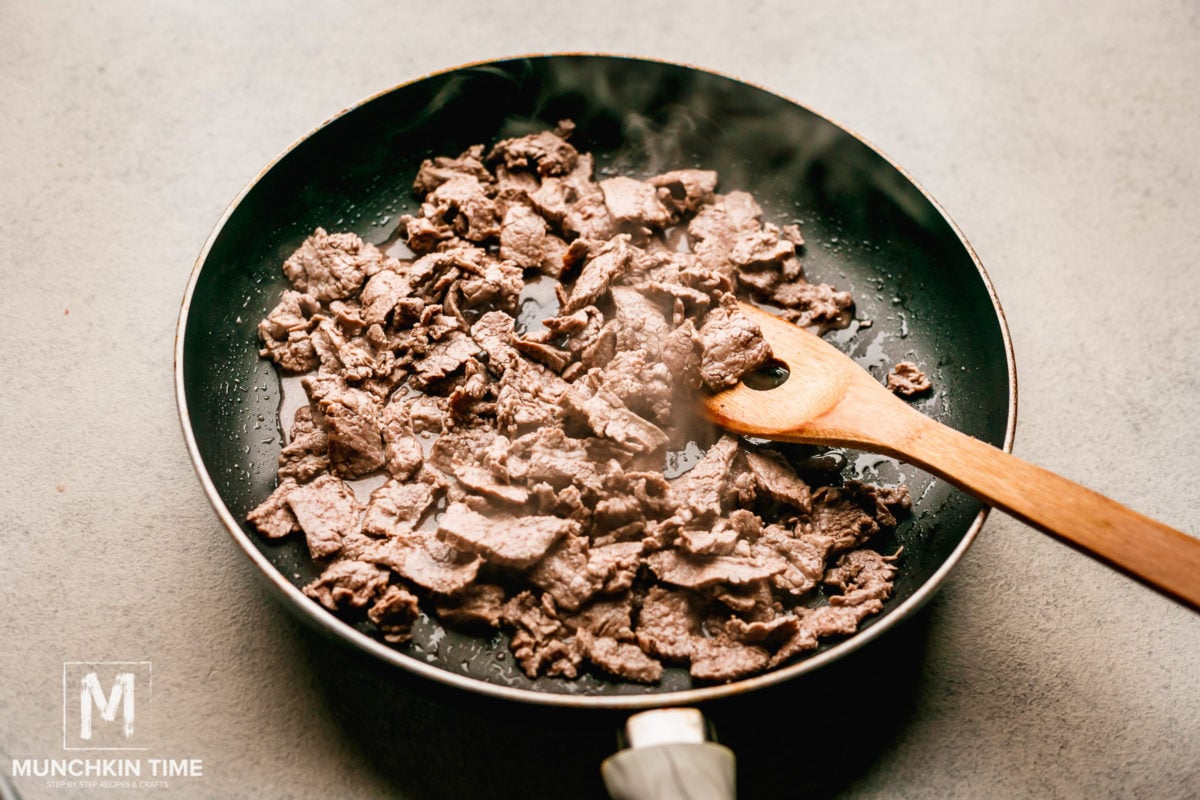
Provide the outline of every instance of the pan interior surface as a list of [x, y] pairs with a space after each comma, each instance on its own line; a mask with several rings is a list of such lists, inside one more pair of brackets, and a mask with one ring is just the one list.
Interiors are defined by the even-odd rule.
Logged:
[[[327, 613], [295, 591], [319, 574], [300, 538], [271, 543], [251, 531], [244, 516], [273, 490], [282, 438], [279, 426], [280, 382], [273, 366], [258, 356], [257, 326], [287, 286], [280, 265], [315, 227], [352, 232], [379, 244], [393, 235], [398, 217], [418, 208], [410, 186], [423, 158], [458, 154], [469, 146], [550, 128], [562, 118], [576, 122], [572, 144], [595, 155], [600, 173], [641, 176], [694, 166], [719, 172], [718, 191], [746, 190], [762, 204], [766, 221], [800, 224], [807, 242], [802, 258], [808, 280], [853, 292], [858, 321], [828, 337], [881, 379], [890, 366], [906, 358], [926, 369], [935, 391], [914, 403], [921, 412], [996, 446], [1006, 445], [1013, 425], [1012, 366], [1005, 326], [986, 279], [967, 245], [930, 199], [883, 156], [837, 125], [781, 97], [724, 77], [672, 64], [599, 56], [549, 56], [478, 65], [432, 76], [373, 98], [324, 125], [285, 154], [250, 186], [215, 232], [197, 266], [181, 322], [178, 365], [181, 408], [203, 483], [234, 536], [308, 621], [403, 667], [468, 688], [535, 701], [643, 705], [693, 701], [738, 690], [739, 684], [695, 689], [685, 670], [668, 669], [661, 684], [647, 688], [586, 674], [576, 681], [523, 676], [499, 636], [488, 641], [448, 631], [422, 618], [411, 643], [394, 651]], [[914, 512], [878, 550], [904, 546], [893, 596], [853, 639], [823, 645], [817, 655], [739, 685], [743, 688], [791, 677], [832, 659], [915, 608], [939, 581], [980, 523], [981, 504], [915, 468], [879, 456], [848, 452], [845, 476], [888, 484], [906, 482], [913, 493]]]

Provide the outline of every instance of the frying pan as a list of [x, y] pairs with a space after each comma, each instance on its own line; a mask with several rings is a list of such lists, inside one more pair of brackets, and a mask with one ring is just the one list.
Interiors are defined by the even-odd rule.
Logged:
[[1015, 423], [1015, 373], [1009, 335], [996, 296], [976, 256], [950, 220], [915, 182], [862, 139], [814, 112], [760, 88], [688, 66], [609, 56], [554, 55], [475, 64], [430, 76], [379, 94], [339, 114], [304, 137], [263, 170], [230, 205], [198, 257], [184, 297], [176, 341], [176, 390], [185, 438], [204, 489], [229, 532], [289, 608], [321, 631], [379, 659], [434, 681], [493, 697], [552, 706], [628, 709], [694, 704], [761, 688], [816, 670], [879, 637], [926, 602], [980, 530], [987, 509], [941, 480], [880, 456], [847, 452], [844, 475], [886, 483], [907, 482], [914, 498], [913, 512], [879, 548], [905, 547], [892, 598], [850, 638], [825, 644], [806, 658], [768, 673], [726, 684], [696, 685], [683, 670], [669, 668], [658, 686], [639, 686], [587, 674], [576, 680], [526, 678], [507, 655], [507, 641], [459, 635], [422, 618], [411, 643], [394, 649], [323, 610], [299, 591], [318, 574], [301, 539], [270, 543], [249, 529], [244, 516], [272, 492], [282, 438], [278, 419], [282, 385], [272, 365], [258, 356], [257, 322], [273, 307], [286, 283], [280, 268], [284, 259], [318, 226], [381, 243], [393, 235], [398, 216], [418, 208], [410, 187], [421, 160], [574, 120], [573, 145], [594, 154], [600, 172], [642, 175], [691, 166], [719, 171], [719, 191], [751, 191], [772, 222], [799, 222], [808, 242], [803, 257], [807, 277], [854, 293], [859, 322], [828, 337], [879, 377], [898, 360], [913, 360], [928, 372], [936, 389], [916, 404], [920, 410], [972, 436], [1009, 450]]

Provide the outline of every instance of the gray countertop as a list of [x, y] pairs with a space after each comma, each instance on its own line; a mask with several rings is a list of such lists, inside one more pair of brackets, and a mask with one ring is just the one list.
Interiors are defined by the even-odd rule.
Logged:
[[[0, 270], [0, 358], [10, 366], [0, 396], [0, 486], [5, 522], [0, 528], [0, 771], [11, 772], [14, 759], [63, 759], [64, 661], [151, 661], [156, 738], [146, 757], [202, 759], [201, 777], [172, 777], [164, 789], [51, 787], [44, 778], [17, 777], [23, 797], [602, 797], [597, 762], [613, 749], [616, 717], [544, 713], [449, 697], [315, 639], [275, 602], [210, 510], [183, 447], [172, 388], [172, 344], [178, 308], [194, 258], [225, 207], [256, 171], [301, 134], [345, 106], [394, 84], [467, 61], [534, 52], [596, 50], [684, 61], [751, 81], [801, 101], [865, 136], [918, 179], [954, 217], [989, 270], [1010, 322], [1020, 381], [1016, 453], [1197, 536], [1196, 440], [1200, 438], [1200, 203], [1200, 8], [1194, 2], [699, 3], [686, 7], [624, 1], [486, 4], [11, 2], [0, 3]], [[834, 668], [781, 690], [712, 709], [720, 734], [740, 755], [743, 797], [1200, 797], [1200, 617], [1010, 519], [994, 515], [943, 589], [914, 621]]]

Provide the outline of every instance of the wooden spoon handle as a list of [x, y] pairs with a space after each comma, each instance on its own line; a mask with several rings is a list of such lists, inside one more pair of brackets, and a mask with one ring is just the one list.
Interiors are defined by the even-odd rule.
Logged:
[[903, 457], [933, 473], [938, 474], [987, 503], [1091, 555], [1200, 612], [1200, 540], [1142, 515], [1104, 496], [971, 437], [926, 418], [929, 424], [923, 425], [905, 442]]

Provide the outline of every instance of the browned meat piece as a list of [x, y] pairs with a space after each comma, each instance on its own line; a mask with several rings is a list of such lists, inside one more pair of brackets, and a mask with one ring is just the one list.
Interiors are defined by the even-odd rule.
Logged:
[[385, 264], [384, 268], [368, 279], [360, 295], [363, 319], [366, 324], [381, 324], [389, 322], [395, 310], [400, 303], [411, 296], [411, 287], [408, 279]]
[[749, 194], [734, 191], [716, 198], [715, 202], [702, 207], [688, 225], [688, 232], [693, 244], [692, 250], [707, 269], [726, 275], [732, 275], [736, 267], [730, 259], [730, 254], [743, 236], [761, 232], [761, 209]]
[[651, 229], [661, 229], [670, 223], [670, 216], [668, 211], [660, 200], [654, 186], [648, 183], [624, 176], [619, 176], [600, 181], [600, 185], [609, 214], [614, 221], [620, 225], [631, 225]]
[[438, 536], [461, 550], [478, 554], [489, 562], [518, 569], [526, 568], [543, 558], [556, 541], [567, 535], [578, 535], [580, 527], [576, 521], [547, 516], [527, 516], [519, 517], [495, 515], [486, 516], [475, 511], [463, 503], [453, 503], [446, 511], [439, 523]]
[[644, 350], [624, 350], [617, 353], [599, 374], [596, 383], [617, 396], [627, 408], [637, 415], [657, 424], [667, 424], [671, 419], [673, 390], [673, 374], [666, 364], [649, 360]]
[[352, 479], [368, 474], [382, 467], [385, 461], [384, 446], [380, 427], [379, 408], [375, 399], [365, 392], [354, 388], [325, 395], [320, 401], [319, 406], [328, 438], [328, 456], [333, 471], [340, 476]]
[[447, 180], [460, 175], [471, 175], [486, 184], [493, 179], [482, 163], [484, 149], [482, 145], [473, 145], [456, 158], [441, 156], [423, 161], [413, 185], [413, 191], [418, 197], [423, 197], [436, 189]]
[[366, 608], [388, 584], [389, 572], [373, 564], [354, 560], [339, 560], [330, 565], [318, 578], [303, 588], [304, 593], [331, 611]]
[[900, 361], [888, 373], [886, 377], [886, 387], [899, 396], [910, 397], [929, 391], [932, 385], [926, 374], [914, 363], [907, 361]]
[[710, 639], [700, 638], [695, 640], [690, 669], [691, 676], [699, 680], [725, 682], [730, 681], [760, 672], [767, 668], [770, 658], [770, 653], [760, 647], [744, 644], [722, 636]]
[[500, 311], [489, 311], [481, 316], [471, 329], [471, 338], [476, 341], [487, 355], [489, 368], [494, 374], [501, 375], [515, 361], [521, 358], [512, 343], [514, 336], [514, 320], [512, 316]]
[[428, 195], [422, 207], [422, 216], [446, 222], [458, 237], [473, 242], [483, 242], [500, 234], [500, 220], [494, 199], [488, 195], [487, 190], [477, 177], [465, 174], [459, 174], [449, 177]]
[[381, 418], [381, 432], [384, 444], [385, 465], [388, 472], [395, 480], [407, 480], [417, 473], [423, 463], [424, 455], [421, 444], [414, 431], [411, 417], [413, 402], [411, 398], [406, 400], [395, 399], [384, 408]]
[[842, 488], [842, 495], [853, 499], [882, 526], [891, 527], [897, 524], [896, 514], [907, 512], [911, 507], [911, 497], [907, 486], [886, 487], [867, 484], [860, 481], [847, 481]]
[[486, 160], [489, 165], [501, 161], [509, 171], [525, 170], [535, 172], [541, 177], [567, 174], [573, 170], [579, 157], [579, 152], [564, 139], [574, 127], [573, 123], [561, 122], [555, 131], [544, 131], [518, 138], [502, 140], [495, 145], [489, 153]]
[[418, 529], [412, 533], [391, 538], [378, 545], [367, 554], [368, 559], [387, 566], [399, 575], [417, 585], [441, 595], [455, 595], [475, 583], [482, 560], [475, 556], [463, 553], [437, 538], [432, 531]]
[[644, 651], [651, 655], [675, 662], [686, 661], [692, 657], [695, 642], [701, 632], [703, 606], [700, 600], [690, 593], [652, 585], [643, 601], [635, 630], [637, 641]]
[[306, 482], [329, 469], [328, 446], [328, 437], [324, 429], [314, 423], [311, 406], [305, 405], [296, 410], [288, 444], [282, 448], [278, 460], [278, 474], [281, 479], [291, 478], [298, 482]]
[[297, 488], [296, 480], [284, 478], [268, 498], [247, 515], [247, 520], [267, 538], [282, 538], [300, 529], [298, 522], [286, 501], [291, 492]]
[[[540, 214], [567, 239], [577, 238], [601, 240], [609, 238], [614, 233], [614, 224], [605, 205], [604, 194], [598, 183], [593, 180], [594, 160], [590, 154], [580, 154], [570, 172], [559, 176], [545, 177], [538, 188], [527, 193], [528, 199], [535, 210]], [[564, 266], [572, 259], [567, 253], [564, 257]]]
[[748, 622], [738, 617], [731, 617], [725, 626], [725, 632], [737, 641], [749, 644], [764, 644], [772, 648], [793, 637], [799, 629], [800, 625], [799, 619], [793, 614], [782, 614], [767, 620]]
[[767, 362], [772, 356], [771, 348], [764, 338], [758, 325], [739, 311], [733, 297], [728, 295], [721, 305], [708, 313], [698, 333], [701, 345], [700, 377], [707, 388], [717, 391], [735, 386], [745, 374]]
[[264, 345], [259, 354], [276, 362], [285, 373], [299, 374], [317, 368], [319, 361], [310, 338], [311, 332], [319, 321], [320, 304], [315, 298], [300, 292], [285, 290], [278, 304], [258, 326], [258, 334]]
[[561, 314], [569, 314], [590, 305], [594, 304], [609, 291], [610, 285], [628, 269], [632, 259], [632, 253], [629, 234], [621, 234], [605, 243], [589, 256], [578, 278], [572, 286], [570, 293], [561, 306]]
[[850, 322], [854, 305], [852, 296], [847, 292], [837, 291], [825, 284], [810, 284], [801, 280], [796, 282], [783, 284], [776, 288], [771, 301], [784, 309], [780, 315], [785, 319], [803, 327], [819, 326], [823, 329], [843, 327]]
[[784, 571], [788, 564], [777, 554], [764, 550], [759, 551], [752, 557], [735, 555], [727, 556], [693, 556], [673, 550], [663, 550], [649, 555], [646, 560], [652, 571], [665, 583], [684, 588], [699, 589], [719, 584], [742, 585], [764, 580]]
[[742, 271], [768, 271], [780, 273], [783, 262], [795, 255], [795, 245], [790, 241], [781, 237], [779, 228], [768, 223], [761, 230], [741, 233], [734, 241], [728, 256], [729, 260]]
[[496, 417], [499, 430], [507, 436], [516, 436], [528, 431], [556, 425], [561, 415], [561, 398], [570, 386], [561, 378], [542, 366], [524, 359], [519, 359], [509, 366], [499, 382], [496, 403]]
[[601, 582], [599, 592], [603, 594], [611, 594], [628, 590], [631, 586], [640, 568], [643, 545], [640, 541], [623, 541], [592, 547], [588, 555], [587, 572]]
[[361, 508], [349, 486], [343, 481], [331, 475], [322, 475], [309, 484], [298, 487], [287, 494], [286, 501], [305, 535], [309, 550], [313, 558], [322, 559], [333, 555], [341, 549], [343, 537], [359, 531]]
[[870, 550], [857, 550], [843, 554], [838, 560], [837, 565], [826, 573], [824, 582], [827, 587], [839, 589], [842, 593], [830, 597], [830, 606], [859, 606], [870, 605], [877, 610], [881, 608], [882, 601], [891, 595], [896, 569], [893, 563], [894, 559]]
[[797, 597], [807, 594], [821, 581], [825, 568], [825, 564], [834, 542], [830, 537], [798, 528], [793, 531], [776, 523], [764, 527], [755, 544], [756, 548], [771, 549], [788, 563], [784, 570], [772, 577], [772, 584], [779, 590]]
[[457, 330], [450, 333], [447, 337], [430, 348], [425, 357], [413, 364], [414, 375], [411, 381], [415, 388], [424, 389], [434, 382], [439, 381], [463, 368], [467, 361], [473, 358], [481, 352], [480, 346], [466, 334]]
[[518, 351], [540, 362], [557, 373], [561, 373], [572, 359], [571, 353], [560, 348], [528, 339], [515, 338], [512, 343]]
[[284, 273], [296, 288], [319, 301], [324, 301], [349, 297], [360, 289], [365, 279], [380, 269], [384, 256], [372, 245], [365, 243], [354, 233], [329, 234], [322, 228], [318, 228], [283, 265]]
[[693, 555], [705, 556], [726, 555], [732, 554], [739, 539], [739, 533], [727, 519], [720, 518], [709, 523], [701, 523], [696, 527], [686, 527], [678, 532], [678, 542], [681, 549]]
[[661, 429], [626, 408], [618, 396], [602, 388], [591, 397], [585, 397], [572, 388], [563, 395], [563, 407], [567, 416], [580, 419], [598, 436], [612, 441], [629, 452], [644, 454], [656, 453], [665, 448], [669, 440]]
[[626, 287], [614, 286], [611, 291], [615, 309], [615, 320], [617, 324], [617, 346], [620, 351], [642, 350], [654, 360], [658, 360], [662, 352], [664, 341], [671, 332], [671, 328], [658, 305], [637, 290]]
[[562, 260], [568, 246], [559, 237], [550, 232], [545, 220], [533, 209], [521, 203], [515, 203], [508, 206], [501, 227], [499, 237], [500, 245], [499, 254], [501, 259], [508, 260], [522, 268], [537, 269], [553, 277], [561, 275], [564, 265]]
[[399, 585], [393, 585], [388, 587], [383, 594], [368, 611], [368, 618], [377, 626], [385, 641], [394, 644], [402, 643], [411, 638], [411, 626], [420, 613], [417, 597]]
[[374, 536], [387, 537], [405, 536], [416, 529], [425, 513], [434, 502], [434, 495], [430, 485], [423, 483], [403, 483], [392, 480], [379, 487], [371, 494], [363, 520], [362, 527], [363, 532]]
[[533, 678], [540, 674], [559, 675], [569, 678], [576, 677], [583, 657], [578, 644], [570, 630], [563, 625], [552, 612], [552, 603], [547, 599], [540, 601], [528, 590], [510, 599], [504, 608], [503, 622], [514, 630], [511, 640], [511, 648], [526, 675]]
[[712, 201], [718, 177], [715, 171], [692, 169], [684, 169], [665, 173], [649, 178], [648, 183], [657, 188], [658, 198], [671, 214], [674, 222], [683, 215], [695, 212], [703, 205]]
[[766, 496], [776, 501], [788, 504], [804, 512], [811, 508], [811, 494], [808, 486], [795, 472], [790, 466], [778, 459], [754, 452], [747, 452], [745, 457], [749, 473], [754, 477], [758, 496]]
[[651, 684], [661, 680], [663, 668], [660, 662], [650, 657], [636, 644], [621, 642], [611, 637], [595, 637], [585, 629], [581, 629], [576, 632], [576, 638], [584, 654], [591, 663], [610, 674], [633, 682]]
[[437, 617], [446, 623], [463, 626], [482, 626], [494, 629], [499, 626], [505, 600], [505, 593], [502, 587], [492, 584], [475, 584], [454, 596], [436, 604]]
[[528, 501], [530, 494], [528, 489], [522, 486], [500, 483], [491, 471], [477, 466], [459, 464], [454, 471], [454, 475], [462, 485], [480, 495], [505, 502], [517, 506], [523, 506]]
[[878, 532], [879, 526], [872, 514], [867, 513], [854, 495], [843, 488], [821, 487], [813, 495], [812, 525], [815, 531], [831, 540], [833, 550], [840, 551], [863, 545]]
[[485, 305], [512, 311], [516, 309], [520, 293], [524, 285], [523, 273], [519, 266], [503, 261], [490, 261], [472, 277], [465, 278], [458, 286], [464, 307], [473, 309]]
[[603, 580], [601, 576], [591, 574], [588, 569], [589, 559], [587, 537], [572, 535], [560, 540], [529, 574], [530, 583], [540, 588], [553, 598], [557, 608], [569, 611], [575, 611], [600, 590]]
[[700, 343], [698, 334], [691, 320], [687, 319], [677, 328], [670, 333], [664, 341], [662, 357], [663, 362], [674, 376], [695, 376], [695, 385], [699, 386], [699, 372], [701, 361]]
[[683, 519], [684, 523], [692, 518], [705, 519], [720, 516], [722, 511], [721, 497], [735, 457], [738, 451], [738, 440], [725, 433], [709, 448], [701, 461], [689, 471], [670, 483], [670, 490], [675, 501], [689, 511], [689, 515]]

